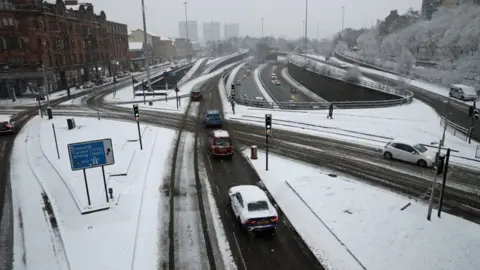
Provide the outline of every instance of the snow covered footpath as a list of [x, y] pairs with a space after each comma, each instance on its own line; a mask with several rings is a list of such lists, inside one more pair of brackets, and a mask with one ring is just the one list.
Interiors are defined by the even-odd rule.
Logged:
[[205, 75], [209, 74], [211, 71], [221, 63], [229, 59], [245, 53], [244, 51], [240, 51], [226, 56], [225, 57], [219, 58], [212, 62], [208, 64], [206, 68], [202, 74]]
[[[158, 189], [163, 183], [164, 173], [168, 170], [167, 161], [170, 143], [175, 133], [171, 130], [141, 125], [144, 150], [140, 150], [136, 125], [122, 122], [75, 117], [77, 128], [68, 131], [65, 117], [55, 117], [53, 121], [36, 117], [23, 128], [16, 139], [12, 155], [11, 170], [13, 197], [13, 207], [15, 214], [15, 250], [14, 259], [15, 269], [70, 269], [74, 270], [95, 269], [157, 269], [157, 232], [160, 222], [151, 216], [157, 216], [160, 196]], [[88, 185], [90, 193], [91, 205], [87, 203], [84, 180], [82, 171], [71, 171], [67, 147], [69, 143], [100, 139], [112, 138], [115, 165], [105, 167], [107, 187], [113, 189], [113, 199], [107, 204], [101, 168], [94, 168], [86, 171]], [[55, 124], [56, 135], [58, 142], [60, 158], [58, 158], [51, 124]], [[99, 209], [106, 210], [88, 214], [84, 212]]]
[[[396, 270], [410, 269], [414, 270], [433, 269], [478, 269], [480, 257], [474, 255], [480, 253], [480, 225], [443, 213], [442, 218], [438, 218], [434, 214], [431, 223], [426, 220], [426, 206], [402, 196], [365, 184], [344, 176], [330, 177], [333, 172], [269, 154], [269, 171], [265, 171], [265, 154], [259, 150], [258, 160], [249, 160], [280, 208], [312, 251], [327, 269], [352, 270], [360, 269], [377, 270], [391, 269]], [[244, 155], [248, 156], [250, 150], [245, 150]], [[411, 205], [402, 210], [409, 202]]]
[[[223, 104], [223, 110], [226, 119], [264, 126], [264, 117], [267, 113], [272, 114], [275, 128], [317, 136], [337, 139], [370, 146], [377, 149], [382, 148], [389, 141], [395, 138], [421, 143], [428, 146], [432, 145], [432, 150], [440, 139], [443, 129], [440, 123], [440, 116], [430, 107], [417, 99], [409, 104], [385, 108], [359, 109], [336, 109], [333, 113], [333, 119], [326, 119], [327, 112], [320, 110], [301, 110], [292, 111], [273, 109], [254, 108], [236, 104], [234, 115], [226, 93], [225, 86], [220, 79], [218, 87]], [[475, 169], [480, 169], [480, 163], [475, 158], [476, 148], [480, 143], [475, 141], [470, 144], [450, 133], [446, 132], [445, 147], [457, 151], [452, 154], [450, 162]]]

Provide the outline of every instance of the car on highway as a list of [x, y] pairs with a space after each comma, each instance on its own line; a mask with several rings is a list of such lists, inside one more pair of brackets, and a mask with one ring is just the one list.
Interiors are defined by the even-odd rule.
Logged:
[[450, 86], [449, 96], [455, 98], [459, 99], [463, 101], [473, 101], [477, 100], [477, 94], [476, 89], [470, 86], [459, 84], [454, 84]]
[[237, 80], [235, 84], [237, 85], [241, 85], [241, 81], [239, 80]]
[[209, 141], [209, 154], [214, 157], [227, 157], [231, 159], [233, 157], [234, 151], [232, 142], [229, 134], [228, 131], [222, 130], [215, 130], [210, 133], [208, 137]]
[[238, 185], [230, 188], [228, 192], [229, 198], [229, 203], [236, 219], [242, 228], [248, 231], [257, 232], [265, 231], [275, 234], [279, 221], [278, 213], [273, 205], [264, 191], [257, 186], [253, 185]]
[[16, 132], [15, 122], [10, 120], [8, 121], [4, 121], [0, 122], [0, 134], [15, 134]]
[[96, 85], [92, 82], [88, 81], [89, 82], [85, 82], [83, 85], [83, 89], [89, 89], [94, 87]]
[[348, 68], [348, 65], [344, 63], [340, 63], [340, 67], [344, 69]]
[[192, 101], [198, 101], [202, 100], [203, 96], [203, 95], [199, 89], [193, 89], [190, 96]]
[[435, 158], [436, 154], [431, 150], [423, 145], [418, 143], [408, 142], [410, 141], [394, 139], [386, 144], [382, 150], [382, 154], [385, 159], [392, 159], [401, 160], [410, 163], [416, 164], [421, 167], [431, 167], [435, 166]]
[[219, 111], [217, 110], [207, 110], [204, 114], [204, 126], [205, 128], [210, 127], [221, 127], [223, 123], [223, 120], [221, 115]]
[[278, 86], [278, 85], [282, 85], [281, 84], [279, 80], [275, 80], [274, 84]]

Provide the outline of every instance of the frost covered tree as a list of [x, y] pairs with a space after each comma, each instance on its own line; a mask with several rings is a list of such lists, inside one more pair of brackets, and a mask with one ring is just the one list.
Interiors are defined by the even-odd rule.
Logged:
[[396, 72], [400, 73], [401, 74], [410, 75], [412, 68], [415, 64], [415, 58], [409, 50], [403, 47], [401, 55], [397, 57], [396, 62]]
[[361, 73], [358, 67], [357, 66], [353, 66], [348, 68], [346, 74], [345, 72], [344, 80], [350, 82], [356, 83], [359, 82], [361, 75]]

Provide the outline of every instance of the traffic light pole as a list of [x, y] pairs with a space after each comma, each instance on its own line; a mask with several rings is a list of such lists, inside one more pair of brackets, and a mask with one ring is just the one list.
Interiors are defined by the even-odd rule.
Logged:
[[442, 205], [443, 207], [444, 192], [447, 178], [448, 168], [450, 153], [450, 148], [447, 149], [447, 150], [444, 168], [443, 175], [443, 179], [442, 184], [440, 197], [438, 207], [437, 217], [441, 217]]
[[266, 151], [266, 171], [268, 171], [268, 162], [269, 146], [269, 136], [267, 132], [266, 134], [266, 149], [265, 147]]
[[139, 138], [140, 150], [143, 150], [142, 138], [141, 135], [140, 122], [138, 119], [137, 124], [138, 134]]
[[140, 120], [139, 109], [137, 104], [135, 104], [133, 105], [134, 117], [137, 123], [138, 136], [139, 138], [140, 150], [143, 150], [142, 137], [141, 137]]

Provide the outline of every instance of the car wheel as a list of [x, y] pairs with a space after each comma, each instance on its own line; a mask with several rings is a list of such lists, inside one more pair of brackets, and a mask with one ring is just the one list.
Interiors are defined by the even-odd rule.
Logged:
[[393, 157], [391, 153], [389, 152], [385, 152], [383, 155], [384, 158], [387, 159], [392, 159]]
[[419, 160], [417, 163], [417, 165], [423, 168], [427, 167], [427, 164], [425, 160]]

